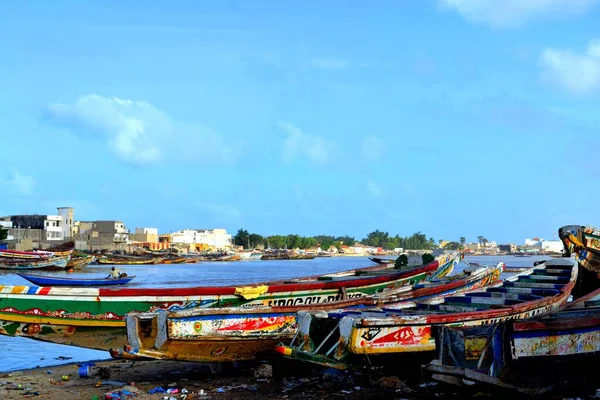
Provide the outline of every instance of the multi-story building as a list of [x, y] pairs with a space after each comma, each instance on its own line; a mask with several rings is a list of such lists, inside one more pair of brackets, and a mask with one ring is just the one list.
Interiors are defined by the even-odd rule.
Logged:
[[158, 243], [158, 228], [142, 228], [136, 227], [135, 232], [130, 239], [137, 242], [154, 243]]
[[106, 221], [79, 221], [77, 231], [76, 237], [80, 243], [79, 247], [85, 246], [85, 248], [93, 250], [100, 249], [114, 249], [119, 248], [129, 241], [129, 232], [122, 221], [112, 220]]
[[548, 240], [537, 238], [529, 239], [528, 237], [525, 241], [525, 246], [532, 249], [536, 249], [543, 252], [556, 253], [561, 253], [563, 249], [563, 243], [559, 240]]
[[61, 230], [62, 228], [64, 238], [73, 238], [75, 234], [74, 209], [71, 207], [57, 207], [58, 214], [61, 218]]
[[228, 234], [225, 229], [215, 229], [211, 230], [201, 229], [186, 229], [170, 233], [170, 241], [172, 244], [193, 245], [205, 245], [214, 249], [223, 249], [232, 246], [232, 238], [231, 234]]
[[[34, 238], [34, 240], [42, 242], [45, 241], [62, 241], [65, 239], [64, 232], [62, 225], [62, 217], [57, 215], [41, 215], [36, 214], [32, 215], [15, 215], [3, 218], [6, 221], [10, 221], [12, 224], [11, 235], [15, 236], [16, 239], [21, 239], [25, 237]], [[25, 231], [42, 231], [40, 232], [27, 232]]]

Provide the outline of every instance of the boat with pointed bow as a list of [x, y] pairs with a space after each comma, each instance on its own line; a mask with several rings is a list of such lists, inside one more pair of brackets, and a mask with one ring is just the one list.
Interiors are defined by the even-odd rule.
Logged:
[[364, 356], [368, 356], [371, 363], [378, 355], [384, 358], [401, 354], [431, 351], [435, 350], [435, 341], [432, 335], [432, 325], [469, 326], [491, 324], [510, 319], [520, 319], [551, 312], [563, 306], [571, 294], [578, 275], [578, 268], [567, 259], [554, 259], [526, 271], [508, 278], [499, 286], [446, 297], [436, 302], [417, 303], [415, 307], [400, 310], [389, 307], [373, 310], [355, 310], [349, 309], [325, 312], [302, 312], [298, 313], [299, 329], [298, 340], [292, 341], [291, 345], [278, 347], [278, 352], [284, 356], [337, 368], [346, 369], [356, 363], [360, 365]]
[[356, 298], [375, 294], [386, 289], [417, 283], [441, 270], [452, 270], [460, 258], [459, 252], [446, 252], [438, 255], [434, 260], [423, 265], [410, 268], [396, 268], [392, 266], [373, 266], [330, 274], [268, 282], [245, 286], [204, 286], [177, 288], [83, 288], [20, 286], [0, 286], [0, 334], [26, 336], [57, 343], [99, 349], [120, 348], [126, 344], [125, 324], [124, 317], [128, 312], [151, 312], [162, 309], [177, 311], [198, 307], [205, 308], [228, 307], [252, 308], [262, 306], [304, 305], [334, 301], [346, 296]]

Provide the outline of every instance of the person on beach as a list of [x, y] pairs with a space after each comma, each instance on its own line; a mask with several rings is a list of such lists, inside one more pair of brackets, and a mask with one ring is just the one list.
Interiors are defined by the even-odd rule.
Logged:
[[119, 278], [120, 276], [120, 271], [113, 266], [109, 275], [108, 278]]

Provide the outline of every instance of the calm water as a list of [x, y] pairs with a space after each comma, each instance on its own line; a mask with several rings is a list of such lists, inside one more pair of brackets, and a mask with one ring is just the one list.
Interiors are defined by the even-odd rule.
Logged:
[[[373, 264], [367, 257], [333, 257], [308, 260], [217, 262], [210, 263], [137, 266], [117, 266], [120, 271], [136, 277], [127, 287], [185, 287], [205, 285], [219, 285], [242, 284], [264, 281], [335, 272]], [[0, 353], [5, 355], [0, 366], [0, 371], [9, 371], [19, 369], [50, 366], [70, 362], [79, 362], [109, 358], [107, 353], [103, 352], [41, 342], [25, 338], [0, 336]], [[482, 264], [494, 264], [503, 260], [507, 266], [531, 266], [534, 262], [548, 257], [467, 257], [466, 261]], [[92, 265], [81, 271], [77, 272], [70, 276], [103, 277], [108, 275], [111, 266]], [[10, 272], [0, 272], [0, 284], [8, 284], [25, 285], [30, 283]], [[46, 275], [65, 275], [64, 272], [44, 272], [39, 273]], [[60, 357], [70, 357], [67, 361], [58, 359]]]

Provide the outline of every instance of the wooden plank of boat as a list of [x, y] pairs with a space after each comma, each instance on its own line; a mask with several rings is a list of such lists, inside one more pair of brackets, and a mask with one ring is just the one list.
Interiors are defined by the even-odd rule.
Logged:
[[118, 278], [70, 278], [55, 276], [31, 275], [16, 273], [22, 278], [38, 286], [65, 286], [74, 287], [89, 286], [93, 287], [102, 286], [106, 286], [123, 285], [129, 283], [136, 275]]
[[575, 253], [576, 260], [585, 268], [596, 273], [600, 273], [600, 230], [590, 226], [571, 225], [569, 226], [564, 226], [559, 229], [559, 236], [564, 246], [564, 256], [569, 257]]
[[378, 264], [393, 264], [395, 263], [395, 259], [384, 259], [377, 257], [369, 257], [369, 261], [370, 260]]
[[70, 259], [70, 255], [65, 257], [53, 257], [42, 259], [17, 259], [3, 260], [0, 264], [0, 270], [25, 270], [44, 269], [53, 268], [60, 269], [64, 269]]
[[[167, 313], [163, 310], [152, 313], [129, 313], [126, 318], [129, 347], [125, 349], [125, 353], [148, 358], [173, 359], [202, 362], [233, 361], [249, 360], [266, 353], [272, 352], [274, 346], [284, 340], [290, 340], [296, 332], [297, 322], [296, 315], [298, 311], [307, 309], [318, 310], [336, 309], [342, 307], [391, 307], [398, 309], [414, 305], [416, 301], [433, 300], [452, 293], [457, 293], [498, 283], [503, 267], [503, 262], [496, 266], [467, 269], [461, 274], [449, 277], [435, 278], [428, 282], [391, 289], [372, 296], [305, 305], [301, 302], [288, 307], [264, 307], [248, 309], [231, 308], [209, 309], [198, 308]], [[124, 352], [113, 352], [113, 356]]]
[[[368, 296], [389, 288], [416, 283], [435, 273], [452, 270], [459, 261], [460, 254], [456, 252], [445, 252], [437, 256], [432, 262], [409, 269], [398, 269], [393, 266], [372, 266], [331, 274], [269, 282], [246, 286], [228, 286], [169, 288], [76, 288], [54, 287], [0, 286], [0, 334], [26, 336], [53, 342], [107, 350], [112, 347], [119, 348], [126, 344], [124, 315], [132, 311], [155, 311], [159, 309], [169, 309], [173, 311], [197, 307], [247, 307], [321, 303], [341, 298], [344, 291], [349, 298]], [[337, 277], [354, 275], [354, 279], [338, 281]], [[385, 270], [388, 274], [379, 274]]]
[[[577, 276], [577, 267], [568, 260], [554, 259], [529, 270], [506, 279], [501, 286], [447, 297], [436, 303], [422, 303], [408, 310], [395, 310], [383, 309], [379, 312], [356, 312], [347, 310], [335, 311], [326, 313], [300, 312], [298, 318], [305, 318], [309, 322], [300, 325], [299, 337], [306, 338], [300, 343], [293, 342], [290, 346], [284, 347], [280, 350], [286, 356], [346, 369], [349, 361], [357, 355], [386, 355], [413, 352], [431, 351], [435, 349], [435, 342], [431, 330], [433, 325], [448, 324], [455, 326], [466, 326], [492, 324], [506, 319], [521, 319], [553, 311], [565, 304], [575, 284]], [[334, 327], [331, 340], [338, 343], [335, 353], [323, 354], [322, 337], [326, 334], [316, 329], [319, 325]], [[539, 277], [531, 280], [532, 275]]]
[[[434, 332], [437, 347], [434, 360], [423, 367], [425, 371], [432, 373], [434, 379], [461, 385], [466, 377], [470, 381], [531, 394], [544, 392], [554, 383], [557, 376], [563, 379], [567, 373], [576, 376], [590, 372], [587, 366], [596, 363], [600, 358], [600, 291], [599, 289], [551, 313], [521, 320], [504, 321], [486, 326], [470, 327], [438, 326]], [[552, 363], [552, 370], [546, 370], [540, 366]], [[516, 379], [524, 373], [528, 375], [530, 379]]]
[[153, 258], [137, 259], [128, 259], [114, 258], [102, 257], [97, 260], [98, 264], [119, 265], [140, 265], [155, 264], [162, 259]]

